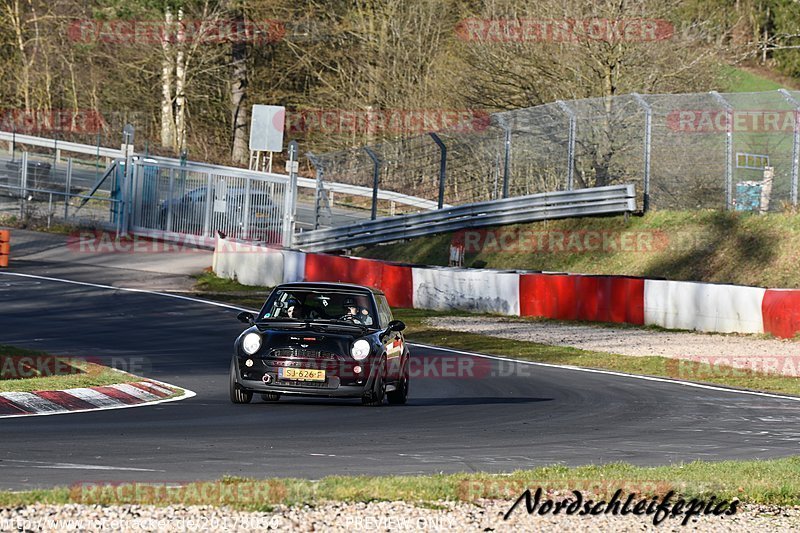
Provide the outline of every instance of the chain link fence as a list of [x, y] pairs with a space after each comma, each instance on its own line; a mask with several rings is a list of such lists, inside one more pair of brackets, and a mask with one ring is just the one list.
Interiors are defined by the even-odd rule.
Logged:
[[329, 181], [399, 192], [436, 202], [440, 205], [455, 205], [537, 193], [628, 183], [635, 183], [644, 209], [732, 209], [750, 211], [781, 211], [797, 206], [800, 91], [781, 90], [761, 93], [648, 95], [631, 94], [614, 97], [564, 101], [491, 115], [482, 127], [460, 125], [451, 131], [426, 134], [338, 152], [308, 155], [318, 174], [318, 227], [327, 225], [325, 213], [336, 209], [369, 210], [372, 218], [396, 214], [399, 207], [386, 202], [362, 200], [358, 206], [319, 198]]
[[115, 227], [119, 218], [120, 202], [113, 188], [121, 177], [113, 175], [98, 187], [97, 168], [89, 162], [74, 158], [54, 159], [36, 153], [17, 152], [7, 155], [0, 155], [0, 218], [6, 218], [12, 221], [46, 221], [48, 226], [56, 221], [92, 227], [96, 226]]

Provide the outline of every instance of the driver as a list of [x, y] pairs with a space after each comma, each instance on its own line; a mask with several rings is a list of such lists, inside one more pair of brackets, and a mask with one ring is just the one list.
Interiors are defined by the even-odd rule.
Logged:
[[359, 322], [362, 324], [367, 326], [372, 325], [373, 321], [367, 309], [363, 307], [358, 306], [353, 298], [349, 297], [344, 300], [343, 306], [345, 310], [345, 314], [339, 319], [355, 322]]

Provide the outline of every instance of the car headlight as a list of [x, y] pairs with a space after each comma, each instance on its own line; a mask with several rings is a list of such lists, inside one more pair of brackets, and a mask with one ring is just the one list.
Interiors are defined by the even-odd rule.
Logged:
[[363, 339], [360, 339], [355, 342], [352, 347], [351, 352], [352, 357], [357, 360], [360, 361], [365, 359], [369, 356], [371, 349], [369, 342]]
[[245, 335], [242, 342], [242, 347], [245, 352], [249, 355], [256, 353], [260, 349], [262, 342], [261, 336], [258, 333], [252, 332]]

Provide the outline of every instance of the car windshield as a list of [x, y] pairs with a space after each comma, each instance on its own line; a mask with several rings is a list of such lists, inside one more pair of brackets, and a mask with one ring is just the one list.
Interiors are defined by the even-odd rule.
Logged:
[[315, 320], [332, 321], [362, 326], [375, 326], [377, 322], [375, 312], [368, 294], [358, 292], [315, 289], [276, 290], [268, 300], [259, 315], [259, 320], [285, 319], [302, 320]]

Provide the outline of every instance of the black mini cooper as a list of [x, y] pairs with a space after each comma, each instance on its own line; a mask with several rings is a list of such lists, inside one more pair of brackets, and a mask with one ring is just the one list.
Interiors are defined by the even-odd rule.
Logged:
[[282, 394], [331, 397], [360, 397], [364, 405], [380, 406], [387, 397], [390, 404], [402, 404], [406, 402], [409, 386], [409, 352], [402, 334], [405, 324], [394, 319], [384, 293], [374, 288], [348, 284], [302, 282], [281, 285], [273, 289], [257, 317], [245, 311], [238, 315], [239, 320], [250, 325], [236, 340], [230, 370], [230, 398], [233, 403], [249, 403], [256, 392], [267, 402], [277, 401]]

